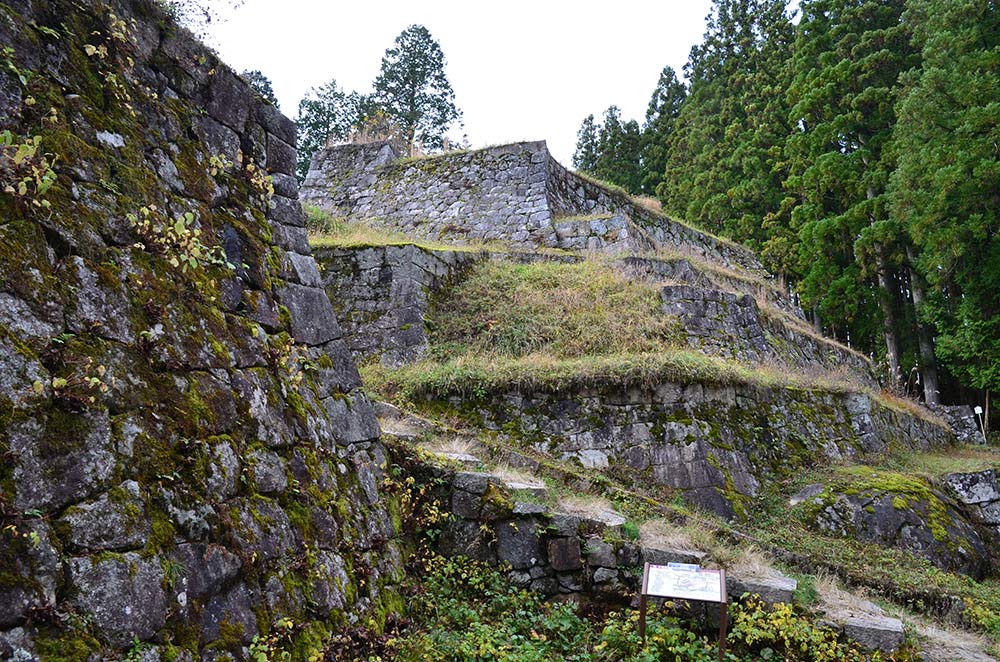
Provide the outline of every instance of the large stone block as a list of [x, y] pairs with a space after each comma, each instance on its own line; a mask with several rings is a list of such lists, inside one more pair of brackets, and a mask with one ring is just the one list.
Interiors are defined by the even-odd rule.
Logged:
[[135, 549], [143, 546], [149, 538], [151, 527], [145, 511], [145, 506], [136, 481], [127, 481], [111, 492], [101, 495], [97, 500], [70, 506], [59, 520], [68, 527], [68, 542], [76, 547], [94, 551]]
[[867, 616], [849, 617], [844, 624], [845, 635], [870, 650], [877, 650], [890, 653], [896, 650], [903, 643], [905, 636], [902, 622], [898, 619], [886, 617]]
[[77, 415], [53, 409], [36, 417], [9, 424], [8, 431], [10, 449], [16, 458], [13, 474], [16, 492], [14, 502], [18, 510], [54, 510], [86, 497], [107, 486], [115, 467], [114, 443], [111, 438], [111, 426], [107, 411], [95, 409]]
[[515, 569], [525, 569], [535, 565], [542, 560], [542, 546], [537, 524], [534, 519], [520, 519], [516, 521], [501, 522], [496, 529], [497, 538], [496, 543], [497, 554], [500, 560], [507, 562]]
[[279, 302], [290, 310], [292, 333], [296, 341], [312, 346], [323, 344], [341, 337], [341, 332], [328, 297], [323, 290], [290, 283], [279, 289], [277, 294]]
[[167, 597], [163, 588], [164, 576], [159, 557], [145, 558], [136, 553], [130, 552], [121, 555], [97, 558], [70, 558], [68, 565], [69, 580], [73, 591], [70, 601], [92, 621], [102, 639], [115, 646], [124, 647], [131, 645], [135, 639], [144, 640], [151, 638], [166, 623]]
[[550, 566], [558, 572], [576, 570], [582, 567], [581, 548], [579, 538], [573, 537], [571, 538], [557, 538], [553, 539], [548, 542], [548, 558]]
[[63, 583], [63, 572], [58, 549], [54, 546], [55, 540], [51, 527], [43, 520], [30, 520], [18, 528], [10, 527], [0, 530], [0, 565], [3, 569], [4, 579], [0, 586], [0, 629], [10, 627], [24, 620], [32, 609], [46, 609], [55, 606], [57, 593]]

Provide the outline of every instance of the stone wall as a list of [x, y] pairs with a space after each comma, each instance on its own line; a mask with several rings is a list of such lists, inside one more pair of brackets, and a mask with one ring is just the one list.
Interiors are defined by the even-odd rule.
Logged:
[[[505, 481], [491, 474], [464, 471], [446, 475], [447, 487], [442, 496], [454, 517], [445, 526], [437, 548], [446, 555], [461, 555], [487, 562], [509, 564], [509, 579], [514, 585], [549, 595], [585, 594], [589, 597], [622, 602], [635, 601], [639, 591], [644, 563], [702, 563], [708, 554], [692, 549], [644, 544], [624, 532], [625, 518], [614, 511], [591, 515], [559, 512], [540, 503], [537, 492], [545, 489]], [[729, 594], [734, 600], [746, 592], [760, 594], [768, 603], [791, 602], [796, 583], [794, 579], [773, 574], [764, 576], [730, 576], [728, 584]]]
[[786, 322], [776, 315], [762, 313], [754, 297], [748, 294], [740, 295], [715, 289], [686, 285], [668, 285], [660, 288], [664, 314], [676, 316], [684, 329], [690, 346], [705, 353], [750, 363], [772, 363], [807, 370], [841, 371], [858, 383], [874, 387], [878, 385], [869, 361], [863, 356], [827, 339], [816, 336], [796, 327], [793, 319]]
[[762, 267], [749, 250], [718, 239], [636, 205], [627, 195], [601, 186], [563, 168], [550, 155], [543, 141], [518, 143], [468, 152], [456, 152], [420, 159], [398, 159], [387, 143], [333, 146], [315, 154], [301, 193], [302, 201], [323, 208], [335, 216], [368, 220], [414, 236], [471, 240], [502, 240], [521, 247], [546, 247], [619, 253], [652, 250], [660, 246], [686, 252], [727, 266], [762, 273]]
[[952, 473], [943, 477], [943, 481], [960, 502], [968, 508], [974, 520], [989, 528], [993, 534], [995, 543], [1000, 541], [1000, 482], [998, 482], [996, 468], [984, 471], [968, 473]]
[[604, 214], [621, 215], [628, 219], [634, 228], [633, 234], [642, 239], [637, 242], [641, 247], [650, 246], [681, 251], [733, 269], [742, 270], [764, 276], [764, 270], [754, 254], [750, 250], [695, 229], [638, 205], [622, 192], [608, 189], [565, 168], [549, 155], [546, 148], [547, 160], [547, 191], [549, 204], [554, 218], [590, 214]]
[[[387, 366], [397, 366], [423, 358], [427, 348], [424, 326], [430, 295], [447, 287], [475, 262], [485, 259], [525, 259], [521, 254], [434, 250], [411, 244], [319, 249], [315, 255], [322, 267], [322, 282], [330, 295], [345, 338], [355, 358], [379, 357]], [[876, 385], [868, 360], [837, 344], [796, 329], [794, 317], [785, 322], [775, 314], [763, 314], [752, 295], [717, 291], [707, 277], [694, 271], [687, 260], [662, 263], [674, 269], [669, 274], [679, 280], [695, 281], [709, 286], [670, 285], [662, 287], [663, 313], [677, 317], [692, 347], [705, 353], [752, 363], [772, 363], [802, 370], [839, 371], [863, 384]], [[661, 261], [644, 258], [624, 258], [612, 264], [628, 272], [635, 272], [637, 262], [647, 266]], [[657, 278], [669, 277], [660, 267]], [[554, 259], [542, 254], [534, 259]]]
[[526, 246], [554, 245], [556, 241], [546, 194], [546, 151], [544, 143], [520, 143], [470, 152], [456, 152], [429, 158], [396, 160], [388, 144], [333, 146], [314, 155], [309, 174], [303, 184], [301, 198], [303, 202], [317, 205], [336, 216], [375, 220], [414, 236], [483, 240], [502, 239]]
[[954, 442], [953, 433], [938, 424], [881, 405], [866, 394], [763, 387], [751, 384], [663, 383], [651, 388], [621, 390], [613, 386], [557, 392], [503, 392], [479, 398], [453, 397], [449, 402], [459, 415], [512, 435], [531, 448], [564, 459], [576, 458], [584, 467], [603, 469], [613, 466], [631, 474], [635, 480], [649, 480], [683, 491], [687, 500], [728, 517], [741, 513], [758, 493], [762, 481], [789, 474], [804, 464], [858, 457], [883, 451], [891, 444], [916, 448], [940, 447]]
[[407, 245], [341, 249], [331, 248], [317, 250], [315, 257], [322, 266], [322, 283], [329, 293], [348, 346], [356, 358], [379, 357], [385, 365], [394, 366], [419, 360], [427, 350], [424, 322], [431, 294], [446, 285], [465, 268], [482, 258], [484, 254], [468, 251], [454, 251], [428, 250], [412, 244]]
[[388, 505], [378, 493], [384, 457], [377, 424], [307, 244], [294, 176], [295, 126], [187, 33], [145, 0], [11, 1], [0, 16], [0, 43], [12, 49], [0, 71], [0, 125], [22, 142], [36, 135], [58, 178], [43, 194], [29, 178], [24, 196], [1, 192], [19, 172], [9, 149], [0, 154], [0, 434], [0, 658], [27, 660], [46, 654], [72, 659], [111, 659], [137, 641], [152, 643], [152, 655], [183, 660], [241, 657], [252, 638], [286, 615], [315, 632], [398, 599], [382, 589], [400, 576], [401, 566]]

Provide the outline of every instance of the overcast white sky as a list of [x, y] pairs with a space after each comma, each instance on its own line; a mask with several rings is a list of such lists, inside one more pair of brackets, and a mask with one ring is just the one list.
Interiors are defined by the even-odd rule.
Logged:
[[413, 23], [423, 24], [439, 42], [447, 60], [446, 72], [464, 116], [465, 132], [474, 147], [520, 140], [547, 139], [551, 152], [569, 166], [580, 122], [591, 112], [598, 117], [611, 103], [620, 106], [624, 118], [641, 121], [662, 66], [671, 65], [680, 74], [691, 46], [700, 41], [711, 0], [663, 1], [620, 0], [600, 3], [539, 0], [511, 0], [485, 3], [411, 0], [354, 1], [288, 0], [248, 0], [212, 29], [209, 41], [235, 70], [258, 69], [271, 79], [283, 113], [294, 118], [299, 101], [310, 88], [334, 79], [347, 91], [367, 92], [379, 69], [382, 55], [401, 31]]

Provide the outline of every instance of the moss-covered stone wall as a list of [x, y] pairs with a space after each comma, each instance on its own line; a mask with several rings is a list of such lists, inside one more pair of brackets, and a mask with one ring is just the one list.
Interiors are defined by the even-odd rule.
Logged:
[[793, 474], [799, 467], [880, 453], [891, 446], [917, 448], [942, 447], [954, 442], [953, 433], [944, 425], [906, 411], [893, 409], [864, 393], [761, 386], [752, 384], [662, 383], [654, 387], [624, 389], [619, 386], [528, 392], [515, 391], [484, 393], [478, 397], [455, 397], [444, 403], [427, 403], [431, 407], [441, 407], [473, 422], [505, 433], [530, 448], [566, 460], [576, 459], [586, 468], [616, 471], [636, 481], [652, 481], [682, 491], [688, 501], [728, 517], [745, 513], [765, 482]]
[[241, 659], [254, 637], [264, 638], [282, 618], [284, 643], [304, 658], [321, 647], [322, 635], [357, 614], [380, 614], [395, 599], [386, 589], [402, 572], [390, 508], [378, 491], [385, 460], [377, 424], [306, 241], [294, 176], [295, 126], [184, 30], [147, 0], [15, 0], [0, 5], [0, 526], [0, 659], [82, 660], [124, 649], [154, 649], [162, 659]]
[[731, 268], [764, 274], [760, 263], [749, 250], [694, 229], [636, 204], [628, 195], [569, 171], [552, 158], [544, 141], [518, 143], [404, 160], [386, 143], [332, 146], [315, 153], [300, 198], [337, 216], [376, 223], [414, 236], [466, 240], [501, 240], [520, 247], [545, 247], [613, 253], [649, 251], [665, 247], [703, 258]]

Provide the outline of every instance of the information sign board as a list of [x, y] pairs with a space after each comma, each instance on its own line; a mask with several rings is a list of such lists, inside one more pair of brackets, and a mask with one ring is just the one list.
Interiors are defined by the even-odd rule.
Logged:
[[720, 624], [719, 661], [723, 661], [728, 617], [728, 594], [726, 588], [725, 571], [702, 568], [695, 564], [671, 563], [664, 565], [657, 565], [645, 563], [640, 598], [640, 614], [639, 633], [644, 641], [648, 596], [716, 603], [721, 604]]

